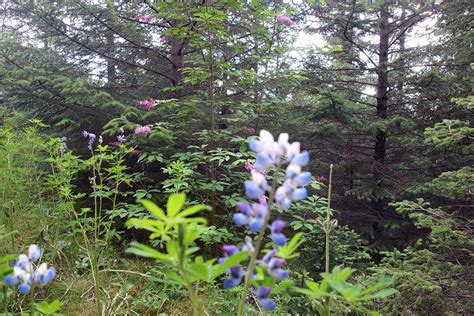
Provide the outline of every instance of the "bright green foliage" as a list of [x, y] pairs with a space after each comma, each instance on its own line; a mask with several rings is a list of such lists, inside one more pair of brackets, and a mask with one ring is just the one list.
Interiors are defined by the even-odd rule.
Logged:
[[35, 303], [35, 309], [42, 314], [47, 315], [55, 315], [59, 316], [64, 314], [59, 314], [58, 312], [63, 304], [58, 300], [56, 300], [48, 304], [47, 302]]
[[370, 311], [363, 304], [378, 299], [382, 299], [397, 293], [396, 289], [388, 288], [393, 282], [389, 279], [381, 279], [367, 288], [360, 284], [352, 284], [348, 282], [349, 277], [356, 271], [354, 269], [346, 268], [342, 269], [338, 266], [335, 266], [331, 273], [321, 273], [322, 279], [319, 283], [311, 281], [306, 281], [307, 289], [298, 288], [297, 291], [308, 296], [320, 315], [330, 315], [331, 311], [339, 313], [347, 313], [352, 311], [368, 313], [372, 315], [378, 315], [378, 313]]
[[173, 194], [169, 196], [165, 212], [151, 201], [145, 200], [140, 201], [152, 215], [154, 219], [131, 219], [126, 222], [128, 226], [144, 229], [150, 231], [150, 239], [160, 238], [165, 243], [166, 254], [138, 242], [133, 242], [127, 252], [140, 256], [154, 259], [160, 262], [169, 264], [174, 268], [162, 271], [169, 280], [162, 280], [166, 282], [173, 282], [187, 288], [193, 305], [193, 313], [200, 314], [204, 312], [202, 302], [197, 295], [197, 290], [193, 286], [197, 281], [212, 282], [232, 266], [248, 258], [247, 252], [240, 252], [228, 258], [222, 264], [216, 264], [214, 259], [205, 261], [202, 256], [194, 256], [199, 249], [196, 242], [201, 236], [205, 229], [206, 219], [202, 217], [191, 217], [197, 213], [209, 209], [207, 205], [197, 204], [184, 208], [186, 201], [186, 194]]

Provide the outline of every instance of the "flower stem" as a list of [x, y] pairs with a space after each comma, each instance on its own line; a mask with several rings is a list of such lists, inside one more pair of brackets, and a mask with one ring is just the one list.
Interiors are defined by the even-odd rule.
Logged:
[[243, 316], [244, 308], [250, 282], [256, 262], [263, 240], [265, 233], [270, 217], [271, 210], [278, 181], [278, 177], [279, 167], [277, 167], [274, 180], [273, 180], [268, 201], [268, 211], [264, 219], [264, 222], [262, 228], [257, 236], [254, 248], [255, 248], [251, 255], [250, 261], [246, 273], [245, 278], [244, 285], [238, 311], [238, 316]]

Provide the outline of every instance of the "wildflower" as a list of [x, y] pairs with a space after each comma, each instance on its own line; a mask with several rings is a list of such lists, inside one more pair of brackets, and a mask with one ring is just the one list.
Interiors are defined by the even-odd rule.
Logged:
[[[249, 143], [250, 150], [256, 153], [255, 163], [246, 162], [244, 166], [246, 170], [250, 171], [251, 178], [244, 183], [245, 193], [248, 198], [259, 201], [250, 204], [246, 202], [240, 202], [236, 205], [239, 211], [233, 214], [233, 220], [236, 225], [246, 225], [251, 232], [260, 232], [268, 227], [271, 233], [271, 239], [278, 246], [285, 246], [287, 239], [283, 232], [286, 224], [283, 220], [277, 219], [267, 226], [270, 213], [269, 205], [276, 205], [285, 209], [289, 207], [291, 203], [306, 198], [307, 194], [305, 186], [311, 182], [312, 177], [310, 172], [303, 172], [302, 168], [309, 163], [309, 153], [305, 151], [301, 152], [300, 143], [296, 142], [289, 143], [289, 135], [285, 133], [279, 134], [277, 141], [269, 131], [261, 130], [258, 139], [251, 139]], [[244, 274], [252, 276], [254, 272], [255, 263], [259, 264], [269, 275], [277, 281], [281, 281], [289, 276], [289, 272], [283, 268], [285, 260], [276, 256], [278, 251], [274, 249], [269, 252], [260, 260], [256, 260], [262, 240], [257, 241], [256, 246], [253, 245], [251, 236], [246, 236], [242, 251], [250, 252], [251, 258], [247, 272], [239, 266], [233, 266], [228, 272], [229, 278], [225, 279], [222, 287], [227, 288], [239, 285]], [[265, 286], [259, 286], [256, 292], [258, 300], [264, 309], [271, 311], [276, 307], [275, 301], [269, 298], [272, 289]], [[267, 171], [275, 170], [275, 177], [272, 181], [278, 181], [278, 171], [284, 166], [286, 166], [284, 179], [280, 182], [269, 185], [266, 178]], [[228, 255], [237, 251], [236, 247], [227, 245], [224, 250], [224, 257], [219, 259], [219, 263], [226, 259]], [[273, 201], [269, 201], [269, 197], [273, 197]], [[272, 189], [279, 185], [276, 189]]]
[[273, 242], [279, 246], [284, 246], [286, 243], [286, 238], [284, 234], [281, 233], [286, 225], [286, 224], [283, 220], [278, 219], [274, 221], [273, 221], [271, 225], [271, 238]]
[[39, 247], [37, 245], [33, 244], [29, 246], [28, 255], [29, 260], [30, 260], [34, 262], [38, 260], [39, 259], [41, 255], [41, 251]]
[[323, 182], [327, 181], [327, 178], [323, 176], [317, 176], [316, 179], [318, 182]]
[[272, 289], [266, 286], [260, 286], [257, 290], [257, 297], [261, 305], [265, 310], [270, 311], [274, 310], [276, 306], [276, 304], [273, 299], [268, 299]]
[[86, 132], [88, 131], [83, 131], [83, 135], [84, 137], [89, 139], [88, 144], [88, 149], [91, 150], [92, 150], [94, 142], [96, 138], [96, 135], [92, 133]]
[[61, 156], [63, 156], [67, 149], [67, 145], [66, 143], [68, 139], [67, 137], [62, 137], [58, 139], [62, 142], [62, 143], [59, 149], [59, 152]]
[[276, 18], [277, 23], [288, 26], [291, 26], [295, 24], [295, 22], [290, 18], [284, 15], [278, 15]]
[[125, 142], [126, 140], [126, 139], [125, 135], [122, 134], [117, 136], [117, 141], [121, 143]]
[[160, 41], [163, 43], [167, 43], [170, 42], [171, 39], [170, 36], [165, 35], [161, 35], [160, 37]]
[[151, 132], [151, 128], [148, 126], [140, 126], [135, 129], [135, 134], [140, 136], [145, 137]]
[[241, 267], [236, 265], [237, 266], [232, 266], [230, 269], [229, 278], [226, 278], [223, 282], [223, 287], [224, 289], [228, 289], [236, 286], [239, 285], [244, 275], [244, 271]]
[[224, 255], [223, 257], [218, 259], [218, 262], [219, 264], [223, 262], [229, 257], [239, 252], [238, 248], [234, 245], [223, 245], [222, 248]]
[[141, 16], [137, 16], [138, 21], [143, 23], [147, 23], [151, 22], [152, 18], [152, 16], [150, 15], [139, 15]]
[[56, 272], [54, 266], [48, 267], [46, 263], [42, 263], [35, 267], [33, 263], [39, 260], [42, 252], [38, 246], [33, 244], [29, 246], [28, 255], [20, 254], [13, 264], [13, 273], [4, 278], [4, 283], [9, 286], [20, 284], [18, 291], [22, 294], [26, 294], [30, 291], [32, 283], [40, 286], [44, 286], [50, 282], [55, 278]]
[[150, 110], [154, 110], [156, 106], [155, 101], [155, 99], [151, 98], [147, 100], [143, 100], [139, 101], [139, 107], [143, 109]]
[[249, 134], [254, 134], [255, 133], [255, 129], [253, 128], [248, 128], [247, 131]]
[[268, 212], [268, 206], [266, 202], [260, 203], [254, 203], [250, 206], [248, 203], [242, 202], [238, 202], [238, 208], [240, 209], [240, 213], [234, 213], [233, 218], [234, 222], [238, 225], [248, 225], [249, 230], [253, 232], [260, 231], [264, 223], [264, 219]]
[[269, 252], [259, 261], [259, 265], [260, 265], [265, 269], [266, 269], [269, 274], [279, 281], [284, 279], [288, 277], [289, 276], [289, 272], [287, 270], [281, 269], [286, 262], [283, 258], [276, 257], [277, 250], [273, 248], [273, 250]]

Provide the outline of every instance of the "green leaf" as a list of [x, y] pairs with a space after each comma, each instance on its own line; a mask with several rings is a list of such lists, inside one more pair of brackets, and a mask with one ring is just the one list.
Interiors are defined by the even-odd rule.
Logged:
[[217, 264], [214, 268], [214, 273], [213, 271], [212, 279], [214, 279], [225, 272], [228, 269], [233, 266], [238, 264], [243, 261], [247, 259], [249, 255], [248, 252], [239, 252], [229, 257], [223, 262], [221, 264]]
[[136, 255], [148, 258], [153, 258], [167, 262], [171, 261], [169, 257], [167, 255], [160, 252], [152, 248], [137, 242], [131, 242], [131, 247], [126, 250], [127, 253], [132, 253]]
[[167, 218], [165, 214], [160, 207], [159, 207], [154, 203], [148, 200], [140, 200], [140, 202], [155, 218], [160, 219], [164, 221], [166, 221]]
[[186, 198], [186, 195], [181, 193], [182, 194], [173, 194], [168, 198], [167, 207], [167, 214], [170, 218], [171, 217], [175, 216], [183, 206], [185, 202]]
[[186, 209], [179, 213], [179, 216], [182, 217], [186, 217], [194, 214], [202, 210], [208, 210], [212, 209], [208, 206], [201, 204], [196, 204], [198, 205], [194, 205]]
[[59, 300], [55, 300], [49, 304], [45, 301], [38, 303], [33, 304], [35, 305], [36, 310], [43, 314], [48, 315], [55, 314], [61, 307], [64, 303], [60, 302]]

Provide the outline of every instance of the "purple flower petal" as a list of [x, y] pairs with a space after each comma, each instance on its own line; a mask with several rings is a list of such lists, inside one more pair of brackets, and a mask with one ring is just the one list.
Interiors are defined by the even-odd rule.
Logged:
[[27, 294], [30, 290], [30, 285], [28, 283], [24, 283], [20, 285], [19, 290], [18, 288], [19, 293], [23, 294]]
[[233, 216], [233, 220], [236, 225], [247, 225], [249, 221], [249, 217], [241, 213], [234, 213]]
[[275, 233], [271, 235], [271, 237], [272, 241], [279, 246], [284, 246], [286, 243], [287, 239], [284, 234], [279, 233]]
[[298, 201], [305, 199], [307, 196], [307, 190], [304, 188], [298, 188], [300, 189], [296, 189], [291, 195], [291, 200], [295, 202]]
[[288, 270], [278, 269], [273, 269], [271, 273], [273, 277], [274, 277], [279, 281], [288, 278], [289, 274]]
[[298, 175], [293, 179], [297, 185], [304, 186], [308, 185], [311, 181], [311, 177], [312, 177], [310, 172], [304, 172]]
[[264, 194], [264, 191], [258, 187], [251, 181], [247, 180], [244, 185], [245, 185], [245, 191], [247, 196], [251, 199], [257, 199]]
[[308, 164], [309, 160], [309, 153], [306, 151], [305, 151], [300, 154], [294, 157], [291, 162], [293, 164], [301, 166], [305, 166]]
[[262, 307], [267, 311], [273, 311], [275, 309], [276, 305], [275, 301], [271, 299], [260, 299], [259, 301]]
[[266, 286], [260, 286], [257, 290], [256, 294], [257, 294], [258, 299], [264, 299], [268, 298], [271, 292], [271, 288]]
[[262, 228], [264, 221], [262, 218], [255, 218], [251, 220], [249, 224], [249, 230], [253, 232], [261, 231], [259, 230]]

